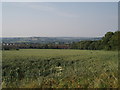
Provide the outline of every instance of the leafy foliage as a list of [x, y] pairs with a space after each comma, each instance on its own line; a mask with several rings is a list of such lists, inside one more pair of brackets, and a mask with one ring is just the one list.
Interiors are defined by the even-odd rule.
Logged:
[[119, 43], [118, 45], [120, 35], [120, 31], [115, 31], [117, 32], [112, 33], [114, 32], [107, 32], [104, 37], [100, 40], [96, 41], [83, 41], [77, 42], [72, 44], [71, 47], [73, 49], [77, 49], [92, 50], [102, 50], [100, 49], [109, 50], [118, 50], [118, 47]]

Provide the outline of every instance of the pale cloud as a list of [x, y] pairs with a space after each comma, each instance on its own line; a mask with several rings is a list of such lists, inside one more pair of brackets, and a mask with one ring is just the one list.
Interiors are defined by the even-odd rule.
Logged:
[[39, 4], [39, 5], [35, 3], [20, 3], [21, 8], [22, 7], [26, 7], [31, 9], [35, 9], [41, 11], [48, 12], [49, 13], [53, 13], [60, 16], [71, 18], [76, 18], [80, 16], [78, 14], [66, 11], [61, 10], [63, 11], [61, 11], [59, 8], [52, 6], [53, 5], [46, 3], [48, 4], [41, 5], [43, 4]]
[[44, 5], [39, 5], [32, 3], [33, 4], [29, 3], [23, 3], [23, 5], [29, 8], [38, 9], [36, 10], [45, 11], [55, 11], [55, 8], [50, 6]]

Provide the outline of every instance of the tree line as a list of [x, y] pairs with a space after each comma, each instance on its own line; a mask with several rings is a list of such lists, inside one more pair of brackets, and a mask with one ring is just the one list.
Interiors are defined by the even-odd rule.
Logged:
[[104, 50], [102, 49], [107, 50], [118, 50], [119, 45], [120, 31], [115, 31], [117, 32], [107, 32], [104, 37], [100, 40], [96, 41], [82, 41], [74, 43], [71, 44], [71, 48], [74, 49], [90, 50]]
[[18, 43], [14, 44], [10, 43], [12, 44], [4, 44], [2, 48], [4, 50], [13, 50], [26, 49], [70, 49], [70, 45], [66, 44], [45, 44], [31, 43], [27, 44], [29, 43], [25, 44], [27, 43]]
[[2, 50], [12, 50], [27, 49], [73, 49], [88, 50], [104, 50], [102, 49], [107, 50], [118, 50], [119, 44], [120, 31], [115, 31], [117, 32], [107, 32], [104, 37], [100, 40], [92, 41], [93, 40], [86, 41], [74, 42], [71, 44], [52, 44], [54, 43], [45, 44], [31, 43], [27, 44], [29, 43], [2, 43]]

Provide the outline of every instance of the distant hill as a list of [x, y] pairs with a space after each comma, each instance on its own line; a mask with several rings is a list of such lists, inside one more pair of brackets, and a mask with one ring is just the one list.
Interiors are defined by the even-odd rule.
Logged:
[[2, 37], [2, 42], [7, 43], [38, 43], [42, 44], [53, 43], [59, 43], [57, 44], [64, 43], [69, 43], [70, 45], [70, 43], [82, 41], [89, 40], [96, 41], [94, 40], [99, 40], [103, 37], [13, 37], [7, 38], [9, 37], [4, 37], [3, 39]]

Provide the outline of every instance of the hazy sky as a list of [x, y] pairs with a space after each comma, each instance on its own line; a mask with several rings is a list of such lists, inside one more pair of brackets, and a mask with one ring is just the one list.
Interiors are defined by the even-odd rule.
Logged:
[[2, 3], [2, 26], [3, 26], [2, 30], [3, 34], [2, 32], [3, 37], [18, 37], [27, 36], [52, 37], [50, 36], [54, 37], [59, 36], [57, 37], [63, 36], [70, 37], [68, 36], [79, 37], [92, 37], [103, 36], [106, 32], [111, 31], [117, 31], [118, 29], [118, 3], [116, 2], [102, 2], [104, 3], [96, 2], [71, 2], [56, 2], [58, 3], [53, 2], [49, 3], [45, 2], [45, 3], [40, 2], [32, 3], [34, 2], [30, 2], [24, 3], [26, 2], [13, 3], [15, 2], [9, 3], [4, 3], [6, 2]]

